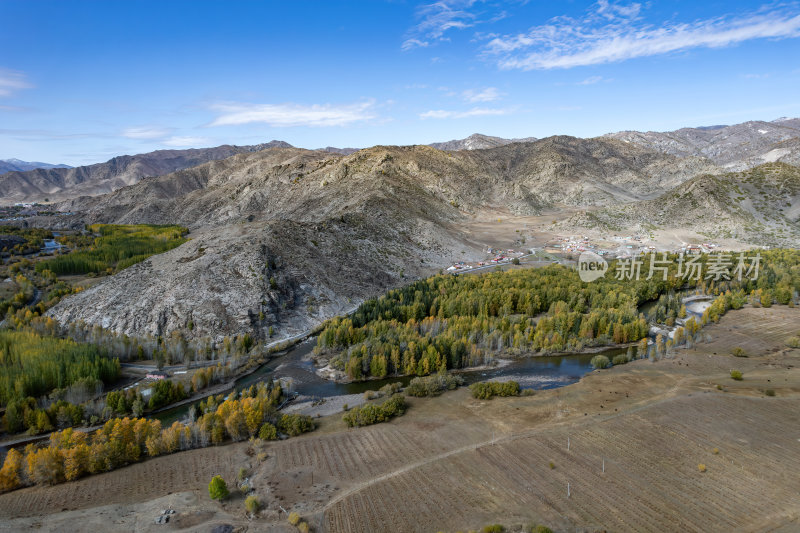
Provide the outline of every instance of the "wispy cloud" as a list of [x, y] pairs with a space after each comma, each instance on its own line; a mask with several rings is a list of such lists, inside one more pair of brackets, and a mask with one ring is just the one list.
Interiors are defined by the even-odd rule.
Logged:
[[476, 20], [476, 15], [468, 10], [477, 2], [474, 0], [441, 0], [430, 4], [426, 4], [419, 7], [416, 14], [420, 22], [410, 30], [401, 46], [403, 50], [429, 46], [432, 42], [445, 40], [444, 34], [451, 29], [464, 29], [473, 26]]
[[601, 76], [591, 76], [577, 83], [577, 85], [593, 85], [602, 82], [608, 82], [612, 80], [605, 78]]
[[373, 112], [374, 102], [369, 101], [361, 103], [344, 105], [335, 105], [261, 104], [230, 103], [216, 104], [211, 108], [221, 113], [209, 126], [216, 126], [240, 125], [252, 123], [264, 123], [274, 127], [313, 126], [317, 127], [332, 126], [341, 126], [376, 118]]
[[195, 147], [207, 145], [211, 142], [207, 137], [184, 136], [173, 136], [163, 141], [163, 144], [173, 147]]
[[475, 103], [497, 101], [501, 96], [497, 88], [491, 87], [480, 90], [474, 89], [462, 91], [462, 98], [468, 102]]
[[558, 17], [543, 25], [536, 26], [524, 33], [494, 37], [485, 45], [484, 56], [495, 57], [500, 68], [527, 70], [565, 68], [608, 63], [699, 48], [722, 48], [753, 39], [780, 39], [800, 36], [800, 12], [795, 4], [777, 7], [763, 7], [757, 11], [735, 16], [730, 15], [684, 23], [666, 23], [659, 26], [649, 25], [642, 20], [640, 3], [624, 4], [601, 0], [582, 18]]
[[0, 97], [6, 97], [10, 96], [19, 90], [33, 87], [32, 83], [29, 83], [25, 74], [21, 72], [10, 70], [0, 68]]
[[146, 127], [134, 127], [123, 130], [122, 135], [124, 137], [134, 139], [140, 139], [145, 140], [156, 139], [165, 137], [170, 134], [172, 130], [170, 129], [154, 127]]
[[455, 119], [484, 116], [495, 116], [508, 114], [511, 110], [507, 109], [474, 107], [468, 110], [457, 111], [449, 110], [432, 110], [419, 114], [420, 118], [425, 119]]

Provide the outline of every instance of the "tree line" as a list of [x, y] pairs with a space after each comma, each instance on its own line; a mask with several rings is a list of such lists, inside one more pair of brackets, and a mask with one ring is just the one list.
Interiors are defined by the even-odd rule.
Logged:
[[188, 449], [223, 443], [228, 439], [238, 441], [261, 435], [277, 439], [279, 431], [291, 437], [314, 429], [314, 424], [310, 417], [296, 414], [281, 414], [275, 409], [283, 399], [281, 387], [269, 381], [225, 397], [212, 397], [198, 405], [201, 415], [194, 421], [186, 424], [176, 422], [164, 429], [160, 421], [141, 418], [114, 418], [108, 421], [98, 430], [90, 434], [70, 428], [52, 433], [46, 446], [28, 445], [22, 453], [14, 449], [10, 450], [0, 471], [0, 492], [11, 490], [31, 484], [51, 484], [74, 480], [86, 475], [112, 470], [144, 459]]

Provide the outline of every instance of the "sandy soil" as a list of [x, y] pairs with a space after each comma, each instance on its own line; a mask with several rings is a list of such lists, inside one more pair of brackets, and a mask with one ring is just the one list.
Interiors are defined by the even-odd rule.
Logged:
[[[781, 307], [736, 310], [705, 330], [713, 340], [658, 362], [643, 360], [590, 374], [576, 384], [526, 397], [477, 401], [464, 388], [432, 399], [409, 398], [409, 413], [388, 423], [348, 431], [339, 414], [319, 419], [319, 429], [312, 434], [266, 445], [266, 449], [249, 451], [246, 443], [181, 453], [148, 461], [113, 472], [57, 486], [24, 489], [0, 496], [1, 526], [9, 530], [84, 531], [112, 530], [139, 531], [169, 530], [206, 531], [226, 522], [247, 531], [289, 531], [282, 509], [298, 511], [316, 531], [343, 532], [468, 530], [499, 521], [509, 526], [531, 522], [544, 523], [559, 531], [800, 531], [800, 399], [800, 351], [786, 348], [783, 341], [800, 330], [800, 310]], [[250, 482], [266, 509], [253, 521], [244, 514], [241, 495], [222, 505], [207, 499], [207, 482], [217, 472], [232, 483], [240, 466], [252, 471]], [[175, 522], [157, 527], [152, 521], [166, 505], [176, 509]], [[732, 367], [745, 373], [742, 382], [728, 377]], [[740, 359], [729, 354], [738, 345], [750, 356]]]

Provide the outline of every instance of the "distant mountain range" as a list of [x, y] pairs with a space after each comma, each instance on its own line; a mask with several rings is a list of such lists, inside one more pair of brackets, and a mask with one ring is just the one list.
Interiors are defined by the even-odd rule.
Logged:
[[291, 148], [289, 144], [281, 141], [272, 142], [250, 146], [237, 146], [225, 145], [213, 148], [174, 150], [161, 150], [132, 156], [126, 155], [116, 157], [104, 163], [70, 168], [40, 168], [24, 171], [12, 171], [0, 175], [0, 200], [5, 204], [24, 201], [54, 201], [83, 196], [92, 196], [107, 193], [138, 182], [145, 177], [158, 176], [200, 165], [206, 162], [228, 158], [239, 153], [254, 152], [274, 147]]
[[[146, 177], [154, 177], [189, 168], [211, 161], [224, 159], [240, 153], [250, 153], [272, 148], [295, 148], [287, 142], [274, 140], [268, 143], [249, 146], [237, 146], [225, 145], [213, 148], [180, 150], [161, 150], [144, 154], [116, 157], [104, 163], [71, 168], [65, 166], [9, 160], [1, 163], [20, 167], [24, 164], [40, 166], [31, 170], [12, 169], [0, 175], [0, 203], [27, 201], [57, 201], [84, 196], [104, 194], [135, 183]], [[700, 158], [717, 167], [716, 171], [705, 168], [707, 172], [743, 171], [765, 163], [780, 162], [800, 165], [800, 118], [783, 118], [772, 121], [753, 121], [735, 125], [719, 125], [681, 129], [670, 132], [648, 132], [626, 131], [607, 134], [603, 136], [681, 158]], [[477, 133], [463, 139], [434, 143], [427, 146], [440, 150], [454, 152], [492, 149], [516, 143], [535, 143], [537, 138], [510, 139], [484, 135]], [[327, 147], [317, 151], [348, 156], [360, 150], [356, 148]], [[592, 188], [591, 175], [585, 186]]]
[[476, 133], [464, 139], [447, 141], [445, 142], [432, 143], [427, 145], [437, 149], [447, 151], [470, 150], [486, 149], [493, 148], [516, 142], [532, 142], [538, 140], [533, 137], [514, 139], [509, 139], [498, 137], [484, 135]]
[[13, 158], [11, 159], [0, 160], [0, 174], [13, 171], [26, 171], [40, 168], [44, 169], [61, 168], [72, 168], [68, 165], [62, 164], [52, 164], [40, 162], [29, 162]]
[[641, 145], [659, 151], [679, 156], [690, 156], [705, 157], [728, 170], [744, 170], [764, 163], [779, 162], [796, 163], [800, 157], [798, 150], [798, 139], [800, 139], [800, 118], [780, 118], [772, 121], [752, 121], [734, 125], [723, 125], [694, 128], [684, 128], [670, 132], [648, 132], [626, 131], [608, 134], [606, 136]]

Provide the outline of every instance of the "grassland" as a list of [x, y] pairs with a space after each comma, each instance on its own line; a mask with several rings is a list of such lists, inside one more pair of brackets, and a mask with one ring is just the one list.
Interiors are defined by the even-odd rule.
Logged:
[[[71, 483], [19, 490], [0, 496], [0, 516], [13, 528], [91, 530], [102, 525], [147, 532], [158, 507], [175, 506], [179, 527], [207, 527], [224, 522], [254, 530], [291, 531], [278, 506], [301, 513], [317, 531], [340, 532], [377, 531], [451, 531], [475, 529], [487, 523], [520, 524], [536, 521], [560, 530], [663, 531], [789, 531], [798, 528], [800, 480], [794, 475], [800, 468], [796, 428], [800, 423], [800, 350], [787, 348], [783, 342], [800, 328], [800, 310], [779, 306], [768, 309], [750, 307], [730, 313], [705, 330], [714, 340], [655, 363], [643, 360], [588, 375], [578, 384], [525, 397], [474, 400], [465, 388], [434, 398], [408, 398], [409, 410], [405, 416], [377, 426], [347, 430], [340, 414], [321, 419], [316, 433], [268, 445], [263, 456], [249, 453], [247, 443], [180, 453]], [[252, 523], [245, 518], [242, 495], [221, 504], [209, 501], [206, 486], [212, 475], [220, 473], [232, 482], [237, 468], [244, 466], [265, 509]], [[729, 350], [740, 345], [749, 352], [747, 358], [732, 357]], [[729, 370], [735, 366], [745, 374], [741, 383], [730, 379]]]

